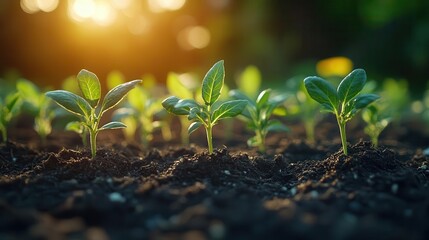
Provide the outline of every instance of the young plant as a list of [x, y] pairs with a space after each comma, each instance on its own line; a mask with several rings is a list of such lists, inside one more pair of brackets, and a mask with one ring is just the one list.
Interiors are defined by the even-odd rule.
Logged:
[[280, 107], [286, 99], [286, 95], [271, 96], [271, 89], [266, 89], [259, 94], [256, 101], [249, 98], [245, 94], [238, 90], [233, 90], [229, 93], [233, 98], [247, 101], [248, 103], [246, 108], [241, 114], [244, 118], [244, 120], [247, 124], [248, 128], [254, 131], [255, 136], [251, 138], [247, 141], [248, 145], [253, 147], [257, 146], [260, 152], [265, 152], [265, 140], [266, 136], [269, 132], [288, 131], [290, 130], [277, 119], [270, 119], [272, 115], [276, 109], [280, 109]]
[[246, 106], [247, 102], [246, 100], [232, 100], [224, 102], [219, 105], [217, 100], [219, 99], [224, 83], [224, 78], [225, 74], [224, 69], [224, 61], [222, 60], [213, 65], [213, 67], [208, 71], [203, 80], [202, 85], [202, 96], [204, 103], [204, 105], [198, 103], [193, 99], [181, 99], [175, 96], [167, 97], [162, 103], [163, 106], [167, 111], [176, 115], [187, 115], [189, 120], [192, 122], [188, 129], [188, 134], [190, 134], [202, 126], [205, 128], [206, 132], [209, 154], [213, 153], [212, 134], [212, 129], [218, 122], [218, 121], [223, 119], [237, 116], [243, 111]]
[[161, 123], [154, 120], [155, 114], [156, 114], [163, 110], [161, 103], [159, 100], [153, 98], [149, 92], [141, 87], [136, 87], [134, 91], [130, 92], [127, 99], [127, 106], [120, 108], [114, 112], [114, 117], [123, 121], [131, 125], [133, 127], [128, 131], [124, 133], [128, 141], [129, 140], [134, 139], [134, 136], [138, 128], [140, 129], [140, 141], [144, 144], [142, 145], [148, 146], [150, 142], [153, 138], [153, 133], [156, 128], [160, 127]]
[[378, 146], [378, 141], [380, 133], [384, 130], [386, 126], [390, 123], [391, 119], [384, 114], [383, 115], [383, 110], [379, 105], [375, 104], [372, 104], [362, 111], [362, 118], [366, 123], [367, 124], [365, 128], [364, 129], [365, 133], [369, 136], [374, 147], [377, 148]]
[[22, 79], [17, 82], [17, 89], [23, 102], [23, 108], [29, 112], [30, 114], [34, 116], [34, 129], [38, 134], [43, 144], [45, 144], [47, 135], [51, 134], [52, 128], [51, 123], [54, 116], [55, 108], [53, 108], [51, 104], [51, 100], [43, 93], [40, 90], [36, 85], [31, 82], [27, 80]]
[[79, 87], [83, 95], [83, 98], [80, 96], [65, 90], [60, 90], [50, 91], [46, 93], [46, 96], [50, 97], [62, 107], [68, 111], [76, 115], [80, 118], [80, 124], [89, 132], [92, 159], [96, 154], [96, 137], [101, 130], [112, 129], [124, 128], [127, 126], [121, 122], [110, 122], [100, 127], [99, 126], [100, 121], [104, 113], [118, 104], [126, 95], [126, 94], [142, 81], [140, 80], [134, 80], [117, 86], [108, 92], [100, 105], [101, 91], [100, 83], [98, 77], [93, 73], [87, 70], [81, 70], [77, 76]]
[[315, 100], [320, 103], [323, 111], [329, 112], [334, 114], [338, 123], [343, 150], [344, 155], [347, 155], [347, 143], [345, 126], [348, 121], [350, 121], [359, 110], [364, 108], [380, 97], [374, 94], [359, 94], [365, 85], [366, 81], [366, 72], [362, 69], [355, 69], [341, 81], [337, 89], [327, 81], [319, 77], [311, 76], [304, 79], [304, 83], [309, 95]]
[[297, 116], [304, 124], [306, 134], [306, 138], [309, 143], [315, 143], [315, 126], [320, 119], [318, 112], [320, 107], [318, 103], [310, 97], [306, 89], [302, 80], [304, 77], [297, 76], [290, 79], [286, 82], [287, 91], [293, 96], [287, 100], [285, 104], [289, 114], [293, 116]]
[[6, 95], [4, 99], [0, 99], [0, 130], [2, 138], [2, 142], [6, 142], [8, 138], [8, 128], [10, 124], [12, 119], [16, 117], [19, 114], [20, 110], [21, 102], [19, 97], [19, 93], [11, 93], [7, 95]]

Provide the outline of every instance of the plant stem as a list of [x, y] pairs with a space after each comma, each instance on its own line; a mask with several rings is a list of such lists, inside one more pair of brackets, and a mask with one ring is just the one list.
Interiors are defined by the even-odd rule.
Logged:
[[2, 132], [2, 142], [6, 142], [7, 140], [7, 129], [2, 127], [0, 127], [0, 131]]
[[181, 137], [181, 141], [183, 145], [189, 145], [189, 135], [188, 133], [189, 121], [188, 121], [186, 116], [179, 116], [179, 120], [181, 125], [181, 134], [180, 132]]
[[92, 159], [94, 159], [96, 155], [96, 143], [97, 131], [95, 130], [96, 131], [91, 130], [90, 133], [90, 137], [91, 153]]
[[265, 146], [265, 138], [261, 130], [257, 130], [259, 131], [256, 131], [256, 135], [258, 143], [258, 150], [263, 153], [264, 153], [266, 149]]
[[373, 144], [374, 148], [378, 148], [378, 135], [374, 134], [371, 138], [373, 140], [371, 140]]
[[307, 141], [310, 143], [315, 143], [314, 124], [315, 126], [314, 121], [313, 119], [309, 119], [304, 122], [305, 132], [306, 130]]
[[346, 124], [342, 120], [337, 117], [337, 121], [339, 126], [340, 131], [340, 135], [342, 143], [343, 151], [344, 155], [348, 155], [347, 147], [346, 132], [345, 128]]
[[207, 128], [206, 126], [206, 131], [207, 139], [209, 154], [212, 154], [213, 152], [212, 136], [212, 127], [210, 124]]

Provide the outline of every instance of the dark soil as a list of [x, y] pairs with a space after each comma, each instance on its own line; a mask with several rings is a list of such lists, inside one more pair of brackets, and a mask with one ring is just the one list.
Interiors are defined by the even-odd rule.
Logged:
[[96, 158], [91, 161], [89, 151], [80, 149], [79, 136], [66, 132], [56, 132], [49, 137], [47, 145], [41, 146], [31, 129], [12, 129], [12, 141], [0, 145], [0, 239], [208, 239], [425, 239], [429, 239], [429, 181], [428, 158], [422, 154], [422, 150], [429, 141], [428, 136], [408, 128], [411, 135], [405, 131], [395, 135], [395, 128], [391, 128], [382, 136], [381, 147], [377, 149], [372, 148], [370, 143], [353, 136], [362, 136], [356, 127], [356, 134], [349, 133], [350, 141], [358, 144], [350, 145], [348, 157], [342, 154], [335, 126], [328, 121], [319, 126], [323, 133], [316, 144], [309, 144], [304, 141], [302, 127], [298, 125], [293, 127], [293, 133], [286, 135], [271, 135], [267, 141], [269, 150], [267, 154], [260, 154], [244, 145], [246, 134], [242, 134], [228, 143], [219, 138], [214, 140], [229, 147], [220, 147], [210, 156], [205, 149], [204, 135], [193, 136], [192, 141], [200, 144], [184, 148], [177, 143], [165, 143], [157, 139], [150, 148], [144, 148], [139, 145], [124, 143], [118, 131], [100, 136], [100, 146]]

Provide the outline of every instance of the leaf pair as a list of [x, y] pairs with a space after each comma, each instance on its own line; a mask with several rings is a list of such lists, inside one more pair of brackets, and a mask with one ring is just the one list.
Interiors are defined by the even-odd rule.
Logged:
[[224, 70], [224, 61], [222, 60], [213, 65], [213, 67], [208, 71], [203, 80], [201, 95], [205, 105], [200, 105], [195, 99], [181, 99], [175, 96], [171, 96], [165, 99], [162, 103], [163, 107], [169, 112], [176, 115], [187, 115], [189, 120], [193, 122], [188, 129], [188, 134], [190, 134], [203, 125], [206, 130], [209, 149], [209, 153], [212, 153], [212, 127], [220, 120], [226, 118], [235, 117], [243, 111], [247, 103], [245, 100], [234, 100], [223, 102], [217, 108], [216, 106], [221, 95], [224, 84], [225, 71]]
[[[89, 131], [92, 157], [95, 157], [96, 149], [96, 137], [99, 131], [109, 129], [125, 128], [126, 126], [121, 122], [110, 122], [98, 128], [102, 116], [105, 112], [118, 104], [126, 95], [126, 94], [142, 81], [140, 80], [135, 80], [125, 83], [119, 85], [110, 90], [103, 99], [101, 106], [99, 104], [101, 97], [101, 85], [97, 76], [93, 73], [85, 69], [80, 71], [77, 77], [79, 87], [82, 93], [83, 97], [80, 96], [68, 91], [62, 90], [49, 91], [45, 94], [54, 100], [62, 107], [68, 111], [80, 117], [80, 123], [87, 131], [82, 131], [84, 135]], [[70, 129], [82, 129], [73, 125]]]
[[[98, 107], [101, 96], [101, 86], [98, 77], [93, 73], [85, 69], [80, 71], [77, 77], [80, 89], [84, 97], [80, 96], [68, 91], [62, 90], [48, 91], [46, 95], [56, 101], [61, 106], [68, 111], [78, 116], [87, 118], [91, 116], [92, 110]], [[104, 98], [99, 112], [103, 113], [117, 105], [125, 96], [128, 92], [136, 86], [142, 80], [134, 80], [129, 82], [119, 85], [109, 91]]]
[[379, 98], [379, 96], [372, 94], [362, 94], [357, 96], [362, 90], [366, 82], [366, 72], [362, 69], [356, 69], [349, 74], [342, 80], [337, 89], [336, 89], [327, 81], [319, 77], [314, 76], [305, 78], [304, 83], [309, 95], [315, 100], [320, 103], [325, 111], [331, 112], [337, 115], [339, 114], [350, 119], [360, 109], [364, 108], [371, 103]]
[[234, 90], [230, 91], [230, 96], [236, 99], [240, 99], [248, 102], [246, 109], [241, 113], [244, 117], [248, 127], [255, 132], [255, 136], [248, 140], [248, 146], [258, 146], [260, 151], [265, 151], [265, 139], [268, 132], [280, 132], [290, 130], [282, 123], [276, 119], [270, 119], [272, 115], [276, 113], [275, 110], [279, 110], [276, 112], [284, 113], [284, 111], [278, 111], [281, 110], [285, 110], [280, 105], [286, 100], [287, 96], [283, 95], [272, 96], [271, 93], [272, 93], [271, 89], [266, 89], [258, 95], [256, 100], [253, 100], [239, 90]]
[[374, 94], [364, 94], [358, 95], [364, 87], [366, 82], [366, 72], [362, 69], [356, 69], [349, 74], [342, 80], [337, 89], [336, 89], [327, 81], [319, 77], [312, 76], [304, 79], [304, 83], [308, 93], [312, 98], [321, 104], [323, 110], [333, 113], [336, 117], [340, 131], [344, 155], [347, 155], [347, 143], [345, 126], [347, 122], [353, 118], [357, 111], [366, 107], [380, 97]]

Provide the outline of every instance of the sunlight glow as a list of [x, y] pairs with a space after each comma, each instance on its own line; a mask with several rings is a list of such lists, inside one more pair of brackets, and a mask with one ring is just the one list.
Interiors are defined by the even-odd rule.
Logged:
[[82, 21], [90, 17], [94, 14], [96, 6], [95, 2], [91, 0], [71, 0], [69, 4], [69, 14], [71, 18], [78, 21]]
[[44, 12], [51, 12], [55, 10], [58, 6], [59, 4], [59, 0], [37, 0], [37, 4], [39, 9]]
[[38, 5], [37, 0], [21, 0], [20, 3], [20, 5], [23, 11], [27, 13], [32, 14], [37, 12], [41, 10], [40, 9]]
[[93, 20], [97, 24], [101, 26], [107, 26], [112, 24], [116, 19], [116, 12], [112, 5], [107, 1], [82, 0], [73, 0], [69, 2], [69, 15], [73, 20], [81, 22], [87, 20]]
[[157, 13], [163, 12], [166, 11], [174, 11], [178, 10], [184, 6], [186, 2], [186, 0], [148, 0], [148, 5], [151, 11]]
[[191, 26], [193, 27], [188, 27], [184, 29], [180, 32], [179, 33], [177, 37], [178, 44], [185, 50], [200, 49], [202, 49], [208, 46], [210, 42], [211, 36], [209, 31], [207, 28], [200, 26]]
[[99, 2], [95, 10], [95, 14], [92, 17], [93, 20], [98, 24], [102, 26], [106, 26], [110, 25], [115, 21], [116, 17], [116, 13], [114, 9], [113, 9], [111, 5], [105, 2]]

